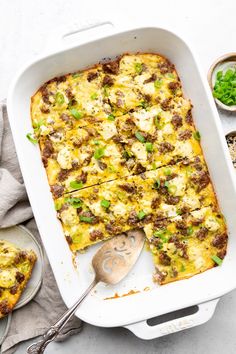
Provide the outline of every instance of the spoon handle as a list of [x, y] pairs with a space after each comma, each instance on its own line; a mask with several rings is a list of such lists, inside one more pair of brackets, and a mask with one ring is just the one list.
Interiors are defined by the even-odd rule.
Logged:
[[47, 345], [55, 339], [64, 327], [74, 314], [76, 311], [78, 307], [85, 298], [96, 285], [98, 282], [95, 278], [88, 288], [85, 291], [73, 306], [66, 311], [64, 313], [55, 324], [50, 327], [44, 334], [43, 337], [36, 342], [31, 345], [27, 348], [27, 353], [30, 354], [39, 354], [44, 353], [44, 351]]

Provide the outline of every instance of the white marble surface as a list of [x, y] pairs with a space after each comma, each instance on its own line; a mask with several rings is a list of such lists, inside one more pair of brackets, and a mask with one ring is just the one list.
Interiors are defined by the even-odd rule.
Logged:
[[[176, 0], [146, 0], [142, 2], [137, 0], [96, 0], [84, 1], [69, 0], [65, 1], [61, 0], [0, 0], [0, 99], [6, 97], [9, 84], [17, 70], [28, 61], [44, 51], [48, 40], [49, 34], [59, 26], [87, 20], [92, 18], [113, 20], [117, 23], [122, 21], [131, 24], [144, 22], [150, 25], [164, 26], [176, 31], [184, 36], [194, 47], [205, 73], [214, 59], [227, 52], [236, 51], [235, 44], [236, 23], [235, 19], [236, 9], [236, 0], [208, 0], [202, 1]], [[200, 354], [204, 353], [213, 354], [223, 353], [232, 354], [236, 352], [236, 290], [222, 298], [211, 321], [198, 327], [151, 341], [142, 341], [124, 329], [111, 329], [97, 328], [86, 324], [83, 331], [80, 335], [72, 337], [63, 344], [59, 343], [51, 344], [45, 352], [49, 353], [80, 353], [84, 354], [103, 353], [130, 353], [141, 354], [145, 353], [174, 354]], [[236, 121], [233, 116], [229, 117], [222, 114], [225, 130], [228, 130], [229, 122], [236, 128]], [[28, 343], [23, 343], [16, 352], [19, 354], [24, 353]]]

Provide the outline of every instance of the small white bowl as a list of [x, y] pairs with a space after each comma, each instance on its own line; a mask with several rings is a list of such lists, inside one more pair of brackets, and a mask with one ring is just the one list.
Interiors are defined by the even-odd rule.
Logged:
[[[236, 65], [236, 53], [229, 53], [222, 56], [215, 61], [211, 66], [208, 72], [208, 81], [212, 91], [213, 91], [214, 85], [215, 85], [216, 77], [218, 71], [221, 70], [224, 72], [228, 69], [234, 67], [235, 69]], [[225, 110], [233, 112], [236, 112], [236, 105], [234, 105], [230, 106], [226, 105], [216, 98], [214, 96], [215, 101], [219, 107]]]

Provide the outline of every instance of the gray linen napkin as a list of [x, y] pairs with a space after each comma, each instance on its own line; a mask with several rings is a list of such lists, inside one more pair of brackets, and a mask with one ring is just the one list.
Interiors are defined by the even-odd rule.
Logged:
[[[0, 227], [2, 228], [11, 226], [22, 223], [31, 231], [41, 244], [41, 241], [27, 196], [19, 166], [12, 138], [8, 120], [5, 102], [0, 102]], [[4, 354], [12, 354], [17, 348], [17, 343], [43, 334], [48, 327], [53, 324], [66, 309], [65, 305], [60, 295], [50, 266], [47, 258], [45, 255], [44, 274], [42, 285], [35, 297], [27, 305], [20, 309], [13, 312], [12, 320], [10, 329], [1, 349]], [[63, 340], [74, 333], [78, 333], [81, 329], [81, 322], [78, 318], [74, 317], [66, 326], [63, 333], [58, 338], [58, 340]]]

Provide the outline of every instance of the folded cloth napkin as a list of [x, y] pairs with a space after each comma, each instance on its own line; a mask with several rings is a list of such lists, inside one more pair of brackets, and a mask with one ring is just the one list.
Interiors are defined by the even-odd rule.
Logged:
[[[6, 106], [5, 102], [0, 102], [0, 227], [2, 228], [11, 226], [22, 223], [31, 231], [41, 244], [40, 238], [27, 196], [17, 159], [7, 116]], [[6, 354], [10, 354], [16, 351], [19, 342], [38, 336], [44, 333], [47, 328], [55, 322], [58, 318], [66, 309], [65, 305], [60, 295], [50, 266], [47, 258], [45, 254], [44, 263], [44, 275], [41, 287], [35, 297], [25, 306], [20, 309], [13, 312], [11, 324], [8, 334], [2, 345], [2, 353]], [[78, 333], [81, 329], [81, 321], [74, 316], [65, 327], [63, 333], [56, 339], [62, 340], [75, 333]]]

